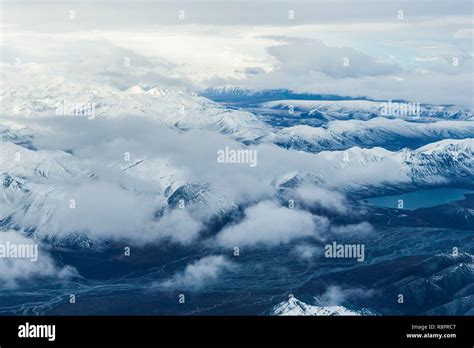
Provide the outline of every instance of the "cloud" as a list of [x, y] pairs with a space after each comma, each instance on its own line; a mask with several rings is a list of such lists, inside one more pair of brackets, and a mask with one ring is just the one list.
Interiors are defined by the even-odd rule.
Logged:
[[176, 289], [184, 291], [198, 291], [215, 282], [222, 273], [228, 271], [235, 269], [236, 265], [221, 255], [213, 255], [202, 258], [191, 264], [187, 265], [185, 269], [181, 272], [176, 274], [171, 278], [162, 282], [153, 284], [153, 287], [156, 287], [166, 289]]
[[[455, 7], [446, 2], [437, 2], [435, 6], [426, 6], [425, 2], [404, 1], [402, 6], [396, 1], [381, 1], [376, 3], [367, 0], [350, 3], [343, 1], [312, 2], [305, 0], [285, 1], [263, 0], [256, 1], [242, 0], [233, 2], [185, 1], [168, 2], [164, 1], [147, 1], [135, 2], [131, 0], [120, 1], [120, 6], [115, 6], [115, 0], [89, 1], [65, 0], [60, 2], [52, 1], [45, 1], [40, 5], [33, 0], [13, 1], [6, 0], [4, 6], [5, 17], [2, 26], [16, 26], [23, 30], [43, 32], [58, 31], [62, 32], [92, 30], [122, 30], [127, 27], [135, 30], [157, 25], [167, 26], [196, 24], [202, 26], [210, 25], [231, 26], [248, 26], [253, 28], [282, 26], [290, 29], [294, 26], [313, 24], [331, 25], [343, 28], [347, 35], [351, 34], [347, 27], [365, 24], [364, 31], [369, 33], [382, 26], [398, 26], [403, 32], [406, 26], [411, 27], [412, 22], [428, 22], [434, 19], [439, 21], [441, 26], [450, 18], [470, 13], [471, 7], [470, 1], [458, 1]], [[396, 19], [401, 6], [411, 20], [400, 23]], [[77, 17], [76, 21], [71, 23], [69, 10], [76, 9]], [[185, 10], [185, 20], [178, 19], [179, 10]], [[294, 11], [295, 17], [291, 22], [287, 14], [290, 9]], [[114, 11], [114, 16], [108, 15], [112, 7]], [[439, 18], [443, 15], [447, 17], [444, 21]], [[413, 35], [419, 34], [413, 31]]]
[[263, 68], [259, 67], [246, 67], [244, 71], [245, 74], [253, 75], [257, 75], [263, 73], [265, 73], [265, 70]]
[[306, 237], [318, 238], [321, 233], [326, 230], [329, 222], [326, 218], [314, 216], [307, 212], [279, 206], [274, 202], [270, 201], [263, 201], [245, 210], [245, 218], [238, 224], [227, 227], [222, 230], [217, 237], [218, 244], [229, 247], [258, 246], [273, 246], [287, 243], [295, 239]]
[[[177, 65], [163, 58], [143, 55], [129, 48], [117, 45], [105, 38], [92, 35], [58, 35], [37, 33], [33, 34], [18, 33], [8, 37], [5, 41], [5, 52], [1, 58], [3, 77], [8, 85], [27, 85], [32, 83], [51, 86], [53, 81], [70, 80], [94, 86], [112, 86], [118, 89], [125, 89], [134, 85], [140, 85], [146, 87], [163, 86], [183, 88], [188, 88], [194, 86], [191, 82], [177, 73]], [[21, 63], [20, 67], [15, 65], [17, 58]], [[18, 42], [24, 42], [22, 46], [16, 47]]]
[[[71, 209], [68, 204], [69, 200], [64, 198], [63, 204], [59, 205], [55, 213], [51, 215], [51, 222], [37, 230], [38, 235], [52, 234], [58, 236], [66, 236], [71, 233], [80, 233], [92, 238], [112, 240], [123, 240], [138, 244], [158, 242], [166, 240], [183, 245], [187, 245], [196, 240], [203, 225], [188, 212], [180, 209], [166, 210], [160, 218], [154, 218], [156, 203], [152, 195], [140, 194], [125, 189], [113, 183], [98, 181], [81, 184], [77, 189], [71, 191], [67, 198], [75, 199], [75, 208]], [[33, 219], [38, 218], [34, 214]]]
[[[140, 244], [165, 240], [181, 244], [188, 244], [196, 239], [202, 227], [202, 223], [188, 210], [166, 208], [166, 203], [162, 188], [127, 175], [117, 164], [114, 170], [106, 151], [94, 159], [93, 155], [83, 162], [71, 155], [60, 151], [33, 151], [7, 142], [3, 147], [5, 158], [2, 168], [15, 177], [21, 177], [22, 188], [17, 190], [7, 190], [4, 199], [0, 199], [0, 218], [8, 218], [12, 225], [27, 230], [34, 229], [38, 238], [54, 237], [55, 241], [66, 238], [73, 233], [93, 239], [123, 240]], [[11, 159], [17, 152], [21, 154], [21, 161], [12, 163]], [[94, 167], [94, 171], [82, 170], [81, 166]]]
[[295, 192], [298, 196], [306, 205], [311, 206], [316, 206], [320, 207], [343, 214], [348, 212], [347, 202], [343, 194], [335, 191], [331, 191], [320, 187], [309, 185], [302, 185], [295, 190]]
[[328, 287], [324, 293], [319, 297], [317, 298], [317, 302], [321, 305], [327, 306], [336, 305], [344, 305], [344, 303], [348, 301], [352, 301], [363, 298], [368, 298], [374, 295], [374, 290], [357, 288], [344, 288], [337, 286], [332, 285]]
[[457, 39], [471, 39], [471, 41], [474, 37], [474, 29], [470, 28], [459, 29], [454, 35], [454, 38]]
[[371, 224], [367, 222], [360, 222], [362, 223], [345, 225], [335, 226], [331, 226], [330, 233], [336, 236], [345, 237], [366, 237], [371, 235], [375, 233], [375, 231]]
[[[440, 104], [456, 104], [472, 107], [473, 103], [468, 91], [472, 91], [472, 45], [455, 45], [450, 38], [441, 44], [430, 37], [416, 42], [416, 46], [409, 40], [401, 42], [399, 40], [391, 44], [382, 43], [383, 48], [374, 51], [384, 51], [383, 55], [371, 55], [359, 49], [346, 46], [331, 46], [319, 40], [302, 37], [290, 37], [270, 35], [264, 38], [274, 38], [276, 44], [267, 46], [266, 50], [275, 61], [271, 69], [266, 69], [266, 73], [255, 75], [248, 75], [245, 80], [229, 79], [223, 84], [240, 85], [248, 88], [263, 89], [287, 89], [302, 93], [331, 94], [356, 97], [364, 96], [369, 98], [391, 100], [402, 99], [414, 102]], [[403, 47], [411, 54], [407, 57], [400, 57], [397, 53], [387, 54], [388, 47]], [[414, 59], [426, 54], [440, 58], [435, 61]], [[453, 67], [452, 60], [455, 56], [460, 63]], [[436, 41], [436, 48], [429, 49], [428, 45]], [[461, 32], [458, 36], [464, 37], [469, 33]], [[222, 84], [222, 81], [215, 81], [215, 84]], [[427, 48], [420, 50], [424, 43]], [[342, 65], [347, 58], [347, 66]], [[437, 88], [429, 88], [435, 84]], [[281, 41], [287, 42], [281, 45]]]
[[323, 255], [323, 248], [319, 246], [316, 246], [308, 244], [301, 244], [296, 246], [292, 249], [292, 253], [298, 258], [302, 261], [304, 261], [309, 262], [322, 255]]
[[277, 59], [279, 68], [275, 73], [281, 76], [286, 75], [300, 76], [303, 74], [322, 73], [332, 78], [342, 78], [366, 76], [378, 76], [389, 75], [401, 72], [400, 66], [394, 62], [386, 61], [382, 61], [349, 47], [331, 47], [318, 40], [298, 38], [272, 37], [287, 42], [281, 45], [273, 46], [267, 48], [268, 52]]
[[169, 212], [167, 212], [158, 222], [155, 227], [157, 234], [161, 237], [183, 245], [188, 245], [197, 239], [200, 231], [203, 227], [202, 223], [194, 218], [190, 213], [184, 210], [176, 209]]
[[397, 182], [407, 180], [408, 174], [403, 171], [399, 163], [388, 155], [380, 161], [375, 161], [365, 165], [357, 166], [356, 165], [345, 167], [331, 173], [330, 183], [335, 186], [346, 183], [350, 180], [352, 182], [363, 183], [371, 185], [376, 185], [377, 183], [392, 182]]
[[[140, 234], [146, 220], [151, 218], [153, 210], [152, 202], [149, 197], [139, 197], [132, 191], [125, 190], [113, 183], [102, 181], [87, 182], [68, 192], [69, 196], [65, 198], [63, 204], [58, 205], [58, 211], [55, 215], [55, 224], [59, 233], [65, 234], [71, 231], [83, 232], [96, 237], [125, 237], [130, 233], [135, 233]], [[74, 200], [75, 207], [71, 209], [69, 205], [70, 198]]]
[[34, 262], [32, 258], [21, 258], [11, 257], [11, 254], [0, 256], [0, 285], [10, 288], [18, 286], [18, 282], [25, 281], [37, 278], [49, 277], [63, 279], [73, 277], [78, 275], [76, 270], [70, 266], [59, 266], [41, 247], [36, 241], [23, 235], [18, 232], [12, 231], [4, 231], [0, 233], [0, 243], [2, 251], [13, 247], [17, 249], [21, 247], [30, 249], [32, 247], [37, 248], [37, 258]]
[[415, 61], [424, 62], [432, 62], [436, 61], [440, 59], [439, 57], [428, 56], [424, 56], [422, 57], [415, 57]]
[[[21, 162], [13, 167], [18, 174], [27, 175], [27, 188], [31, 189], [31, 193], [24, 193], [11, 221], [23, 229], [35, 228], [39, 237], [66, 237], [72, 233], [80, 233], [90, 238], [125, 241], [136, 244], [170, 242], [185, 245], [201, 241], [200, 232], [205, 229], [210, 218], [250, 202], [263, 202], [247, 208], [244, 219], [235, 225], [226, 226], [214, 239], [220, 246], [270, 246], [282, 244], [306, 237], [320, 239], [327, 235], [329, 224], [327, 218], [315, 216], [305, 211], [283, 207], [271, 201], [277, 193], [274, 185], [275, 179], [287, 175], [288, 168], [328, 179], [329, 185], [344, 187], [349, 183], [361, 182], [369, 185], [387, 179], [387, 172], [392, 173], [391, 181], [400, 179], [400, 165], [394, 162], [381, 161], [369, 166], [337, 168], [332, 157], [284, 149], [272, 144], [255, 145], [259, 160], [257, 167], [225, 165], [216, 162], [216, 149], [226, 147], [236, 148], [243, 145], [223, 135], [205, 131], [191, 130], [184, 132], [170, 129], [149, 118], [124, 117], [111, 119], [80, 120], [69, 118], [24, 120], [31, 127], [39, 127], [43, 130], [35, 133], [34, 146], [48, 150], [31, 151], [19, 146], [11, 148], [11, 157], [18, 150], [24, 151], [23, 158], [49, 159], [54, 166], [49, 168], [50, 179], [33, 174], [38, 162]], [[296, 190], [296, 208], [299, 200], [304, 202], [303, 207], [316, 205], [341, 214], [348, 213], [344, 195], [318, 186], [306, 185]], [[170, 193], [186, 183], [209, 183], [209, 190], [204, 193], [202, 203], [187, 203], [184, 209], [170, 209], [167, 202]], [[12, 203], [0, 200], [0, 214], [10, 214]], [[77, 168], [84, 170], [84, 175], [70, 173], [60, 168]], [[124, 152], [129, 152], [133, 160], [124, 163]], [[75, 199], [76, 207], [70, 210], [68, 202]], [[136, 162], [141, 162], [124, 172], [123, 168]], [[74, 156], [56, 151], [70, 149]], [[171, 186], [168, 198], [164, 193]], [[60, 170], [56, 176], [54, 167]]]
[[[3, 7], [2, 26], [2, 51], [7, 63], [2, 66], [3, 82], [21, 81], [28, 84], [39, 73], [46, 82], [62, 76], [93, 83], [110, 84], [120, 88], [133, 84], [155, 85], [160, 84], [191, 88], [230, 84], [254, 88], [288, 88], [299, 92], [328, 93], [386, 99], [403, 99], [419, 102], [472, 105], [472, 60], [466, 58], [472, 54], [472, 19], [470, 1], [461, 1], [455, 7], [443, 2], [428, 8], [423, 3], [403, 2], [404, 20], [398, 19], [399, 6], [394, 1], [373, 2], [365, 1], [354, 4], [338, 1], [322, 5], [305, 1], [292, 2], [291, 9], [296, 12], [293, 20], [288, 19], [289, 3], [252, 2], [243, 0], [232, 4], [224, 4], [200, 2], [170, 3], [146, 1], [139, 4], [126, 1], [113, 8], [114, 16], [108, 16], [113, 1], [77, 3], [48, 2], [41, 7], [31, 1], [7, 1]], [[427, 54], [443, 57], [438, 63], [417, 61], [413, 58]], [[453, 57], [461, 57], [463, 62], [454, 70], [449, 60]], [[14, 66], [15, 58], [21, 58], [25, 64], [21, 70]], [[349, 58], [350, 65], [341, 69], [343, 57]], [[77, 19], [70, 20], [71, 7], [76, 10]], [[179, 20], [179, 10], [185, 10], [185, 20]], [[130, 58], [131, 66], [124, 66], [124, 58]], [[435, 53], [426, 47], [436, 47]]]

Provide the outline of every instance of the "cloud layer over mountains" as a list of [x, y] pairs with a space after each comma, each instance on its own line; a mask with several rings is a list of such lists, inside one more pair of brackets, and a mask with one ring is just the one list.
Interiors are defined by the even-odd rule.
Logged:
[[[372, 225], [364, 221], [334, 223], [333, 217], [353, 218], [356, 197], [393, 190], [406, 191], [438, 185], [474, 184], [474, 129], [471, 112], [441, 104], [456, 104], [472, 107], [472, 21], [470, 1], [428, 7], [408, 1], [367, 1], [347, 5], [340, 2], [249, 2], [227, 4], [215, 2], [120, 2], [110, 17], [110, 1], [16, 2], [6, 0], [2, 17], [0, 116], [0, 238], [24, 243], [33, 242], [51, 246], [88, 247], [106, 242], [128, 244], [139, 247], [168, 245], [183, 249], [200, 246], [215, 250], [154, 286], [162, 290], [186, 288], [199, 291], [239, 265], [222, 255], [235, 247], [266, 251], [289, 244], [301, 263], [316, 262], [322, 253], [321, 244], [339, 238], [357, 239], [378, 233]], [[301, 110], [319, 121], [321, 126], [271, 124], [254, 111], [219, 104], [199, 95], [205, 88], [231, 85], [256, 90], [282, 88], [297, 92], [331, 94], [387, 100], [404, 99], [418, 103], [434, 103], [441, 116], [416, 121], [379, 116], [376, 109], [380, 101], [350, 100], [327, 106], [315, 102]], [[0, 260], [0, 281], [13, 285], [22, 280], [37, 276], [65, 278], [77, 275], [73, 269], [56, 263], [46, 249], [39, 263]], [[237, 151], [256, 151], [259, 163], [218, 163], [217, 152], [227, 148]], [[93, 118], [56, 114], [58, 103], [92, 104], [97, 114]], [[255, 106], [285, 112], [291, 101]], [[336, 289], [327, 299], [349, 295]]]
[[224, 5], [217, 2], [142, 2], [138, 4], [126, 1], [114, 7], [114, 19], [106, 15], [110, 1], [47, 3], [40, 7], [29, 1], [20, 2], [6, 1], [2, 18], [2, 75], [8, 83], [27, 83], [33, 79], [47, 81], [52, 77], [105, 84], [120, 88], [138, 84], [147, 87], [158, 85], [196, 89], [219, 85], [234, 85], [257, 89], [286, 88], [302, 92], [327, 93], [385, 99], [403, 99], [423, 103], [455, 104], [472, 106], [472, 64], [473, 60], [471, 3], [463, 0], [452, 6], [438, 0], [435, 6], [425, 6], [424, 2], [366, 1], [350, 4], [338, 2], [240, 2]]

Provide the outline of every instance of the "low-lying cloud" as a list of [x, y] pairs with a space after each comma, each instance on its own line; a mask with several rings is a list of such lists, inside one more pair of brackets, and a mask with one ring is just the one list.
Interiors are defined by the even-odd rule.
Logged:
[[245, 209], [245, 218], [240, 223], [224, 228], [217, 237], [218, 244], [229, 247], [256, 246], [273, 246], [287, 243], [297, 238], [310, 237], [316, 238], [327, 229], [329, 222], [326, 218], [313, 216], [311, 213], [294, 209], [283, 207], [271, 201], [264, 201]]
[[342, 225], [336, 226], [331, 226], [330, 232], [333, 236], [344, 237], [353, 237], [355, 238], [360, 237], [364, 238], [374, 234], [375, 231], [371, 224], [367, 222], [362, 222], [357, 224]]
[[374, 290], [369, 289], [353, 288], [344, 288], [339, 286], [331, 285], [326, 290], [322, 295], [317, 298], [317, 302], [321, 305], [327, 306], [334, 305], [344, 305], [344, 303], [348, 301], [352, 301], [360, 299], [369, 298], [374, 295]]
[[306, 262], [310, 262], [319, 257], [323, 255], [324, 252], [322, 247], [320, 246], [313, 245], [307, 244], [299, 244], [292, 249], [292, 253], [300, 260]]
[[348, 209], [346, 200], [343, 194], [335, 191], [330, 191], [326, 189], [320, 187], [309, 185], [302, 185], [295, 190], [295, 192], [298, 196], [306, 205], [311, 206], [315, 206], [327, 209], [342, 214], [347, 213]]
[[2, 249], [7, 248], [17, 248], [27, 246], [37, 245], [38, 249], [37, 259], [33, 262], [31, 258], [17, 257], [12, 257], [13, 254], [0, 257], [0, 285], [11, 288], [18, 286], [18, 282], [23, 281], [27, 281], [36, 278], [52, 277], [60, 279], [64, 279], [79, 275], [72, 266], [60, 266], [38, 245], [36, 241], [23, 235], [18, 232], [11, 231], [0, 232], [0, 242]]
[[175, 289], [185, 291], [199, 291], [214, 283], [223, 272], [234, 270], [236, 265], [223, 256], [221, 255], [212, 255], [200, 259], [197, 261], [186, 266], [186, 268], [169, 279], [159, 283], [154, 284], [154, 287], [168, 290], [171, 289]]

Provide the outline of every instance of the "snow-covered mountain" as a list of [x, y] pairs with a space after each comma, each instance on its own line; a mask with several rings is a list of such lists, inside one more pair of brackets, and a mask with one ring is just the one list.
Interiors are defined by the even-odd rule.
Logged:
[[[98, 174], [88, 167], [89, 162], [62, 151], [40, 150], [33, 150], [8, 142], [0, 141], [0, 227], [34, 233], [40, 239], [47, 238], [61, 243], [65, 242], [77, 244], [89, 243], [86, 238], [80, 237], [83, 233], [88, 232], [88, 228], [64, 222], [74, 217], [74, 211], [78, 210], [80, 214], [95, 214], [83, 217], [89, 219], [100, 219], [104, 212], [103, 222], [106, 226], [110, 222], [105, 211], [84, 210], [84, 206], [96, 200], [97, 209], [110, 209], [109, 213], [114, 217], [114, 207], [109, 207], [117, 199], [120, 206], [131, 199], [143, 205], [147, 213], [133, 227], [140, 229], [140, 225], [158, 221], [166, 209], [172, 210], [184, 202], [188, 211], [196, 210], [204, 220], [210, 214], [222, 212], [234, 206], [234, 202], [222, 192], [218, 191], [209, 183], [194, 183], [181, 168], [172, 165], [167, 159], [158, 157], [138, 160], [128, 165], [112, 162], [107, 165], [111, 173], [115, 172], [117, 183], [108, 176], [107, 172]], [[71, 198], [78, 207], [70, 210]], [[110, 230], [104, 238], [108, 238], [114, 231]]]
[[263, 107], [263, 103], [269, 101], [282, 100], [280, 101], [291, 100], [352, 100], [353, 98], [327, 94], [315, 94], [294, 92], [287, 89], [267, 89], [261, 90], [257, 89], [245, 88], [239, 86], [229, 85], [224, 85], [226, 86], [211, 87], [201, 91], [201, 95], [205, 96], [213, 100], [241, 104], [253, 104], [260, 103], [261, 107]]
[[307, 304], [299, 300], [294, 297], [290, 297], [287, 301], [281, 302], [272, 309], [271, 315], [280, 316], [363, 316], [374, 315], [372, 312], [366, 309], [354, 310], [338, 305], [320, 306]]
[[62, 151], [49, 151], [45, 150], [37, 151], [30, 150], [18, 145], [8, 142], [1, 142], [0, 153], [0, 169], [8, 174], [29, 182], [41, 183], [47, 180], [54, 180], [61, 182], [67, 179], [72, 181], [75, 177], [88, 174], [80, 168], [78, 161], [73, 155]]
[[51, 217], [64, 207], [67, 207], [71, 198], [67, 193], [72, 191], [74, 187], [86, 180], [93, 180], [93, 175], [90, 171], [82, 169], [78, 160], [72, 155], [61, 151], [33, 150], [7, 142], [0, 142], [0, 177], [3, 183], [0, 187], [0, 225], [26, 231], [33, 231], [39, 229], [46, 231], [54, 228], [51, 224]]
[[416, 110], [417, 105], [413, 104], [392, 102], [367, 100], [356, 100], [276, 100], [267, 102], [260, 104], [260, 107], [267, 109], [280, 110], [287, 110], [291, 109], [299, 114], [316, 117], [326, 121], [335, 120], [344, 120], [355, 119], [366, 120], [377, 117], [383, 116], [390, 118], [400, 118], [410, 120], [423, 120], [436, 119], [459, 120], [474, 120], [473, 111], [465, 107], [450, 105], [441, 105], [423, 104], [419, 105], [419, 114], [411, 114], [404, 115], [397, 110], [392, 112], [388, 112], [384, 115], [384, 109], [392, 104], [403, 108], [406, 104]]
[[234, 86], [228, 85], [229, 86], [214, 87], [208, 88], [203, 91], [202, 94], [210, 97], [217, 98], [221, 97], [222, 98], [236, 97], [251, 96], [258, 94], [262, 94], [263, 93], [252, 89], [243, 88], [238, 86]]
[[[426, 121], [431, 119], [462, 120], [474, 120], [473, 111], [466, 107], [454, 105], [443, 105], [416, 103], [405, 101], [395, 101], [373, 100], [365, 98], [354, 98], [336, 95], [299, 93], [284, 89], [270, 90], [256, 90], [234, 86], [222, 86], [205, 89], [201, 94], [213, 100], [242, 105], [248, 104], [269, 112], [287, 111], [291, 110], [295, 116], [301, 116], [318, 118], [323, 121], [356, 119], [367, 120], [371, 118], [382, 116], [390, 118], [400, 118], [410, 120]], [[416, 109], [417, 113], [413, 116], [409, 111], [406, 115], [402, 114], [405, 107]]]
[[[470, 110], [454, 106], [423, 106], [421, 115], [418, 122], [411, 122], [410, 119], [380, 117], [379, 111], [381, 103], [367, 100], [298, 100], [294, 101], [298, 107], [305, 108], [316, 106], [308, 115], [325, 121], [321, 126], [298, 125], [280, 129], [269, 122], [265, 122], [257, 115], [244, 109], [227, 108], [219, 104], [190, 91], [173, 88], [156, 87], [149, 89], [133, 86], [123, 91], [104, 87], [90, 87], [65, 82], [40, 88], [12, 87], [3, 89], [0, 93], [0, 114], [24, 117], [55, 116], [66, 114], [73, 117], [75, 112], [90, 118], [100, 117], [109, 118], [124, 116], [142, 116], [153, 119], [167, 126], [183, 130], [194, 129], [203, 129], [230, 135], [236, 139], [248, 142], [271, 142], [283, 147], [312, 152], [347, 149], [354, 146], [367, 147], [379, 146], [390, 149], [399, 149], [406, 146], [413, 148], [446, 138], [460, 139], [474, 136], [474, 124]], [[264, 102], [265, 108], [280, 108], [289, 105], [280, 101]], [[0, 128], [0, 136], [5, 139], [14, 137]], [[240, 94], [256, 93], [238, 89]], [[232, 87], [231, 93], [236, 93]]]
[[354, 146], [369, 147], [379, 146], [391, 149], [414, 144], [424, 144], [448, 138], [453, 139], [460, 139], [474, 137], [474, 121], [444, 121], [425, 123], [417, 123], [409, 122], [399, 119], [390, 119], [378, 117], [366, 121], [360, 120], [332, 121], [321, 127], [314, 127], [302, 125], [282, 129], [264, 137], [261, 141], [271, 142], [286, 148], [295, 149], [312, 152], [317, 152], [327, 150], [337, 150], [346, 149]]
[[[434, 255], [413, 266], [409, 267], [403, 272], [395, 272], [384, 280], [381, 279], [379, 285], [382, 291], [387, 291], [393, 293], [403, 293], [408, 304], [412, 307], [425, 308], [425, 315], [468, 315], [472, 313], [474, 274], [473, 256], [466, 252], [453, 255], [449, 253], [442, 253]], [[386, 285], [386, 289], [381, 285]]]
[[0, 124], [0, 141], [10, 142], [16, 144], [21, 145], [25, 147], [31, 148], [32, 146], [31, 142], [33, 138], [34, 137], [30, 134], [26, 133], [22, 130], [15, 130], [8, 127], [4, 125]]
[[451, 105], [441, 105], [369, 100], [364, 98], [356, 99], [327, 95], [298, 94], [287, 90], [271, 90], [255, 91], [232, 86], [207, 89], [203, 94], [214, 100], [222, 102], [226, 105], [237, 106], [254, 112], [260, 120], [272, 127], [272, 131], [257, 140], [261, 142], [271, 142], [282, 147], [312, 152], [347, 149], [354, 146], [365, 147], [383, 147], [390, 150], [398, 150], [405, 147], [416, 148], [426, 144], [444, 139], [461, 139], [474, 137], [474, 118], [472, 110], [466, 107]]
[[351, 194], [356, 193], [363, 193], [370, 194], [374, 189], [381, 190], [413, 190], [417, 188], [453, 184], [470, 185], [474, 184], [474, 138], [469, 139], [457, 140], [448, 139], [433, 143], [414, 150], [408, 149], [403, 149], [399, 151], [390, 151], [379, 147], [368, 149], [353, 147], [344, 151], [323, 151], [314, 155], [314, 160], [325, 160], [325, 165], [316, 172], [292, 171], [274, 181], [278, 189], [295, 188], [305, 184], [314, 185], [322, 185]]
[[252, 140], [267, 133], [268, 127], [257, 119], [252, 113], [244, 111], [227, 109], [208, 99], [189, 91], [171, 88], [155, 87], [147, 90], [139, 86], [133, 86], [124, 91], [102, 87], [91, 87], [64, 82], [60, 84], [51, 84], [42, 88], [12, 87], [3, 89], [0, 93], [0, 113], [6, 115], [13, 115], [26, 117], [53, 116], [61, 115], [72, 116], [79, 114], [89, 118], [102, 117], [112, 118], [122, 116], [145, 116], [156, 120], [168, 126], [180, 129], [204, 129], [221, 132], [242, 140]]
[[[354, 148], [344, 151], [329, 151], [311, 155], [316, 163], [326, 163], [310, 172], [294, 170], [283, 176], [274, 176], [270, 173], [260, 179], [266, 182], [274, 182], [274, 196], [296, 189], [305, 184], [321, 186], [351, 194], [369, 194], [374, 190], [392, 189], [397, 188], [401, 191], [442, 184], [474, 184], [474, 139], [445, 140], [414, 150], [406, 149], [394, 152], [379, 148], [368, 149]], [[108, 180], [96, 174], [82, 161], [70, 154], [63, 151], [33, 150], [8, 142], [0, 142], [0, 172], [2, 183], [0, 190], [0, 220], [5, 227], [45, 233], [57, 229], [54, 217], [67, 206], [72, 193], [80, 186], [92, 184], [98, 180]], [[138, 194], [150, 201], [152, 209], [161, 210], [178, 206], [181, 201], [207, 217], [236, 208], [236, 204], [230, 195], [215, 186], [213, 182], [199, 182], [164, 158], [140, 159], [126, 166], [116, 163], [110, 165], [121, 170], [125, 176], [142, 181], [139, 185], [125, 182], [116, 188], [132, 197]]]
[[[466, 120], [446, 120], [427, 122], [409, 122], [405, 120], [376, 117], [368, 119], [333, 120], [318, 128], [302, 125], [280, 129], [263, 122], [253, 113], [227, 108], [189, 91], [170, 88], [156, 87], [149, 89], [133, 86], [124, 91], [101, 87], [83, 86], [64, 82], [41, 88], [6, 88], [0, 92], [1, 113], [11, 117], [0, 124], [0, 178], [3, 184], [0, 188], [0, 222], [9, 228], [33, 231], [52, 231], [58, 226], [52, 226], [53, 217], [67, 205], [69, 194], [82, 185], [111, 181], [107, 174], [109, 170], [118, 177], [114, 193], [133, 198], [139, 196], [152, 212], [150, 218], [159, 218], [167, 208], [172, 209], [182, 202], [196, 210], [206, 211], [205, 216], [225, 212], [256, 199], [250, 194], [235, 195], [233, 184], [217, 183], [219, 178], [212, 175], [198, 176], [187, 167], [187, 161], [176, 163], [158, 147], [145, 155], [139, 154], [129, 163], [100, 158], [102, 171], [96, 172], [91, 163], [100, 159], [82, 157], [72, 152], [43, 150], [34, 148], [35, 131], [21, 125], [21, 121], [37, 117], [82, 117], [78, 115], [55, 115], [59, 104], [93, 105], [94, 117], [117, 118], [123, 116], [148, 118], [176, 130], [176, 136], [189, 129], [203, 129], [219, 132], [241, 141], [252, 141], [256, 149], [263, 148], [262, 155], [269, 154], [253, 172], [244, 173], [244, 181], [253, 175], [253, 191], [261, 191], [266, 198], [278, 198], [304, 185], [322, 186], [349, 194], [365, 194], [386, 189], [401, 191], [448, 184], [474, 185], [474, 164], [472, 160], [474, 150], [474, 122]], [[272, 164], [272, 154], [267, 143], [273, 143], [290, 150], [285, 154], [292, 164], [286, 168], [284, 163]], [[319, 103], [325, 107], [345, 105], [345, 110], [375, 107], [367, 101], [353, 101], [337, 104], [333, 100]], [[310, 152], [305, 155], [305, 163], [290, 160], [300, 156], [302, 152]], [[408, 146], [418, 143], [420, 138], [424, 146]]]
[[406, 169], [409, 172], [413, 182], [420, 183], [427, 182], [431, 178], [449, 178], [449, 182], [470, 183], [474, 182], [474, 138], [459, 140], [444, 140], [424, 146], [414, 151], [402, 151], [398, 156], [403, 158], [403, 162]]

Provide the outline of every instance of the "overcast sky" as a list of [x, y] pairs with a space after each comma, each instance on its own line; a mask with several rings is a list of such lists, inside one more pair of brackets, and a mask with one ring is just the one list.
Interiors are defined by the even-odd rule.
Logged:
[[[387, 99], [401, 98], [417, 102], [472, 105], [473, 77], [473, 1], [346, 1], [239, 1], [229, 2], [207, 1], [36, 1], [6, 1], [2, 3], [1, 38], [2, 79], [4, 83], [36, 83], [58, 77], [64, 77], [76, 82], [107, 84], [123, 89], [136, 83], [145, 87], [168, 85], [197, 89], [211, 86], [234, 85], [257, 89], [286, 88], [302, 92], [329, 93]], [[128, 58], [131, 66], [123, 64]]]

